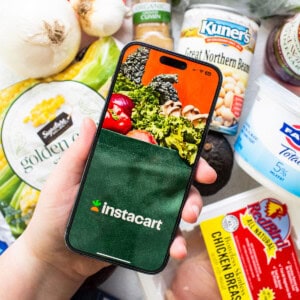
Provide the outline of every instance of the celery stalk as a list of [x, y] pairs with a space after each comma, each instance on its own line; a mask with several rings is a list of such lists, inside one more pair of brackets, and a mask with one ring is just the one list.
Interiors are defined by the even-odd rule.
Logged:
[[6, 182], [10, 178], [14, 175], [14, 173], [8, 164], [6, 164], [5, 167], [4, 166], [0, 172], [0, 186]]
[[21, 182], [20, 178], [16, 175], [13, 175], [12, 177], [0, 186], [0, 201], [2, 201], [6, 203], [9, 203], [14, 194], [21, 183]]
[[14, 194], [13, 195], [12, 199], [10, 203], [10, 206], [17, 210], [20, 209], [20, 202], [21, 198], [20, 196], [26, 184], [23, 182], [21, 182], [21, 183]]

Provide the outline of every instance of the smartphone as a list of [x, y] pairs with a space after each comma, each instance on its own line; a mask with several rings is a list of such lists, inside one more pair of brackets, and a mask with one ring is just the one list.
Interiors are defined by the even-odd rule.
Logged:
[[222, 76], [218, 68], [210, 64], [140, 42], [131, 42], [122, 51], [110, 89], [94, 141], [81, 182], [77, 198], [68, 223], [66, 233], [66, 242], [68, 247], [76, 252], [141, 272], [153, 274], [161, 271], [167, 263], [169, 256], [169, 249], [178, 228], [184, 203], [188, 195], [194, 172], [209, 125], [221, 84]]

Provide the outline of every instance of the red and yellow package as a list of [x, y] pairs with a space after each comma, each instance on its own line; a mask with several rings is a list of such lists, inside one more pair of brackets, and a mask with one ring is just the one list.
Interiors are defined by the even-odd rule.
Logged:
[[291, 221], [288, 212], [287, 205], [274, 198], [268, 197], [260, 201], [248, 205], [242, 209], [207, 220], [203, 221], [200, 225], [216, 278], [223, 299], [241, 299], [245, 300], [250, 299], [266, 300], [279, 299], [300, 299], [300, 265], [291, 235]]

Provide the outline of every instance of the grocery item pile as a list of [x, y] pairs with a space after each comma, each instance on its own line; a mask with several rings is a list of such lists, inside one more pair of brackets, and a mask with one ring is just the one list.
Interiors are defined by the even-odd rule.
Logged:
[[[187, 233], [189, 244], [198, 239], [199, 246], [191, 246], [192, 251], [187, 259], [176, 267], [166, 295], [170, 299], [214, 299], [230, 296], [236, 299], [254, 299], [254, 294], [263, 299], [299, 297], [300, 286], [299, 262], [292, 232], [294, 219], [289, 217], [288, 199], [299, 200], [300, 123], [299, 114], [299, 97], [284, 90], [283, 84], [292, 84], [296, 87], [300, 86], [299, 46], [300, 14], [293, 10], [296, 6], [288, 3], [277, 5], [277, 1], [270, 1], [261, 8], [259, 1], [249, 1], [249, 15], [242, 14], [226, 5], [234, 5], [234, 1], [214, 1], [222, 6], [209, 4], [202, 1], [132, 1], [112, 0], [84, 1], [50, 0], [46, 3], [38, 0], [22, 1], [11, 0], [0, 4], [0, 16], [3, 23], [0, 29], [0, 61], [5, 62], [5, 72], [11, 71], [13, 77], [21, 80], [3, 88], [0, 92], [1, 145], [0, 152], [0, 254], [23, 232], [29, 222], [46, 178], [63, 153], [77, 137], [81, 120], [87, 116], [98, 122], [122, 46], [113, 35], [121, 38], [125, 42], [135, 39], [166, 48], [216, 65], [223, 73], [223, 83], [204, 150], [202, 155], [216, 168], [219, 177], [216, 183], [208, 186], [195, 184], [204, 196], [215, 194], [229, 182], [234, 160], [251, 176], [261, 184], [279, 191], [279, 195], [263, 191], [263, 198], [258, 194], [249, 197], [247, 204], [212, 217]], [[257, 38], [260, 28], [261, 18], [281, 13], [280, 22], [273, 30], [269, 37], [266, 51], [270, 73], [275, 79], [264, 76], [256, 80], [264, 96], [259, 94], [256, 99], [259, 106], [244, 124], [239, 124]], [[256, 125], [264, 126], [268, 116], [260, 109], [272, 106], [271, 117], [277, 106], [276, 97], [279, 91], [291, 100], [293, 107], [287, 107], [288, 113], [283, 114], [281, 108], [276, 112], [283, 120], [276, 130], [267, 125], [261, 133]], [[226, 254], [231, 264], [220, 261], [221, 244], [214, 244], [212, 227], [220, 229], [216, 233], [226, 235]], [[182, 15], [178, 40], [172, 38], [172, 8]], [[272, 280], [270, 284], [260, 276], [265, 267], [273, 266], [270, 272]], [[229, 136], [237, 138], [234, 150], [227, 140]], [[275, 151], [274, 143], [279, 142], [278, 134], [284, 139], [280, 143], [281, 150]], [[266, 146], [267, 151], [257, 152], [257, 144]], [[284, 253], [289, 259], [287, 263], [280, 258]], [[272, 227], [271, 234], [264, 224]], [[279, 234], [283, 244], [277, 243]], [[273, 154], [271, 163], [268, 150]], [[230, 273], [224, 273], [226, 265]], [[250, 255], [254, 261], [246, 260]], [[187, 275], [193, 273], [191, 281]], [[187, 4], [193, 4], [185, 11]], [[253, 207], [260, 207], [254, 213]], [[274, 133], [275, 139], [269, 142]]]
[[18, 237], [23, 231], [30, 220], [38, 199], [41, 189], [49, 174], [58, 161], [65, 150], [71, 145], [78, 135], [80, 125], [83, 119], [87, 117], [91, 118], [97, 123], [100, 117], [109, 85], [119, 56], [120, 50], [115, 41], [112, 37], [106, 37], [94, 41], [85, 52], [83, 56], [75, 59], [71, 65], [61, 72], [47, 77], [35, 79], [31, 78], [15, 83], [0, 91], [1, 107], [1, 145], [0, 208], [14, 236]]

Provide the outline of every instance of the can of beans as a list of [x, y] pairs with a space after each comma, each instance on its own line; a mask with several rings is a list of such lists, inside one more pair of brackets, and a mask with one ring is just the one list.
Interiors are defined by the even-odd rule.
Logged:
[[255, 48], [257, 35], [260, 25], [260, 21], [241, 14], [233, 9], [223, 6], [207, 4], [196, 4], [191, 6], [186, 10], [176, 51], [187, 56], [214, 64], [221, 70], [223, 77], [222, 87], [219, 94], [211, 124], [211, 129], [220, 132], [231, 135], [237, 134], [239, 120], [242, 110], [245, 92], [247, 85], [251, 63]]

